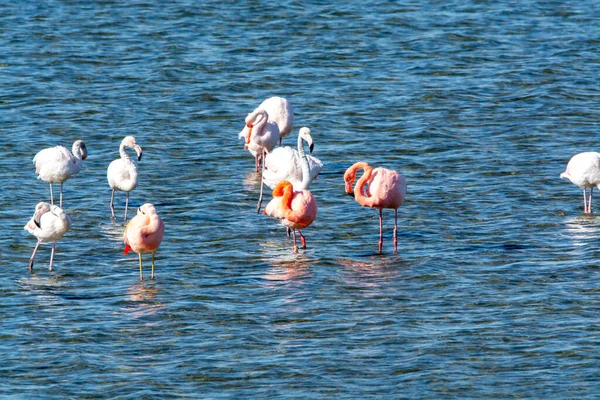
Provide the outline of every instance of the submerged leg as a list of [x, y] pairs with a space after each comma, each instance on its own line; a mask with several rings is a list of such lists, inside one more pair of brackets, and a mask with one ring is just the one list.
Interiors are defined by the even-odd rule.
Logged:
[[152, 266], [151, 275], [151, 279], [154, 279], [154, 266], [155, 258], [155, 254], [153, 251], [152, 256]]
[[49, 267], [49, 271], [52, 271], [53, 261], [53, 259], [55, 251], [55, 243], [57, 242], [53, 242], [52, 245], [51, 255]]
[[42, 241], [38, 239], [37, 243], [35, 247], [29, 262], [29, 266], [30, 272], [32, 272], [32, 268], [34, 263], [34, 259], [39, 246], [41, 242]]
[[139, 260], [140, 276], [140, 280], [143, 281], [142, 263], [142, 254], [140, 251], [139, 256]]
[[296, 240], [296, 236], [295, 229], [292, 229], [293, 238], [294, 242], [294, 253], [298, 253], [298, 248]]
[[112, 218], [116, 217], [115, 216], [114, 211], [114, 199], [115, 189], [112, 189], [110, 204]]
[[127, 192], [126, 197], [126, 205], [125, 210], [124, 221], [128, 220], [127, 219], [128, 205], [129, 200], [129, 196], [130, 192]]
[[393, 235], [394, 237], [394, 252], [397, 252], [397, 223], [398, 209], [395, 209], [395, 218]]
[[382, 252], [383, 240], [383, 232], [382, 213], [382, 208], [380, 208], [379, 211], [380, 233], [379, 246], [379, 250], [380, 254]]

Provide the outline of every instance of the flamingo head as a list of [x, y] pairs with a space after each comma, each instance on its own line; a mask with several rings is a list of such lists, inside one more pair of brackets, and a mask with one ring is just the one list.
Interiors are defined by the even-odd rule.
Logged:
[[299, 136], [305, 141], [306, 141], [309, 146], [309, 150], [311, 154], [312, 153], [314, 148], [314, 144], [311, 136], [311, 132], [309, 128], [307, 127], [302, 127], [299, 132]]
[[75, 141], [72, 147], [72, 153], [77, 156], [78, 154], [82, 160], [86, 159], [88, 155], [87, 148], [85, 144], [82, 140], [79, 140]]
[[137, 155], [138, 161], [140, 161], [142, 157], [143, 152], [141, 147], [138, 145], [134, 136], [126, 136], [123, 140], [121, 144], [121, 146], [127, 147], [131, 148], [135, 150]]
[[41, 202], [36, 205], [36, 208], [33, 216], [33, 220], [35, 224], [38, 228], [41, 228], [40, 221], [41, 223], [41, 218], [45, 213], [50, 212], [51, 208], [50, 204], [46, 202]]

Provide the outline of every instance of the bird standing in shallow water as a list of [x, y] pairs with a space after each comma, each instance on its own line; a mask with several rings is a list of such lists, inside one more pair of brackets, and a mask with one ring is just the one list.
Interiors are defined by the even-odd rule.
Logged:
[[[354, 195], [356, 201], [364, 207], [379, 208], [380, 229], [379, 252], [382, 253], [383, 239], [383, 222], [382, 212], [383, 208], [390, 208], [395, 209], [394, 238], [394, 251], [397, 251], [397, 217], [398, 209], [403, 203], [406, 197], [407, 188], [404, 177], [397, 171], [381, 168], [374, 169], [365, 162], [358, 162], [347, 169], [344, 175], [345, 189], [348, 194]], [[358, 170], [364, 169], [363, 175], [357, 182], [353, 191], [352, 187]]]
[[281, 147], [282, 138], [289, 135], [291, 131], [293, 123], [294, 111], [292, 105], [285, 98], [279, 97], [270, 97], [261, 103], [258, 108], [263, 109], [269, 114], [269, 120], [276, 123], [280, 132], [279, 140], [279, 144]]
[[[560, 174], [560, 177], [569, 179], [572, 183], [583, 189], [584, 205], [584, 213], [591, 213], [591, 209], [593, 188], [596, 187], [600, 188], [600, 153], [594, 152], [584, 152], [575, 155], [570, 159], [564, 172]], [[589, 201], [587, 197], [587, 188], [590, 188]]]
[[135, 217], [130, 220], [125, 229], [123, 236], [125, 247], [124, 254], [126, 255], [131, 250], [139, 254], [140, 280], [143, 280], [142, 257], [143, 253], [152, 253], [152, 268], [151, 279], [154, 279], [154, 268], [155, 254], [163, 239], [165, 228], [164, 224], [153, 205], [148, 202], [139, 208]]
[[49, 270], [52, 271], [54, 253], [55, 251], [55, 242], [59, 239], [70, 229], [71, 221], [68, 215], [59, 207], [45, 202], [41, 202], [36, 205], [35, 213], [24, 228], [26, 230], [38, 238], [38, 240], [29, 262], [30, 273], [32, 270], [35, 256], [38, 248], [42, 241], [52, 242], [52, 249], [49, 267]]
[[142, 159], [142, 148], [136, 142], [135, 136], [126, 136], [122, 141], [120, 145], [120, 158], [112, 161], [107, 170], [107, 177], [109, 185], [112, 190], [110, 205], [112, 216], [114, 219], [114, 200], [115, 190], [126, 192], [126, 203], [124, 220], [127, 219], [128, 206], [130, 191], [136, 188], [138, 181], [137, 167], [135, 163], [126, 152], [126, 148], [134, 149], [137, 155], [138, 161]]
[[58, 146], [42, 150], [32, 159], [35, 165], [38, 178], [50, 184], [50, 190], [51, 204], [53, 204], [53, 196], [52, 183], [60, 183], [60, 200], [59, 204], [62, 208], [62, 191], [63, 183], [73, 175], [79, 172], [82, 166], [82, 161], [86, 159], [88, 155], [86, 146], [82, 140], [78, 140], [73, 143], [72, 149], [72, 153], [62, 146]]
[[265, 206], [264, 214], [268, 215], [281, 220], [282, 224], [292, 229], [294, 242], [294, 252], [297, 253], [298, 249], [295, 232], [297, 229], [301, 239], [302, 248], [306, 248], [306, 241], [300, 230], [309, 226], [315, 220], [318, 210], [316, 200], [310, 191], [306, 190], [294, 191], [293, 186], [289, 181], [282, 181], [276, 187], [273, 192], [273, 199]]

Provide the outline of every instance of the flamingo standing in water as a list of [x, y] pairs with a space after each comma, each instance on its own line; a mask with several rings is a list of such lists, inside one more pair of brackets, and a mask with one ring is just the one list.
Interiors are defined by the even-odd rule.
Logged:
[[[299, 129], [297, 151], [289, 147], [278, 147], [268, 154], [265, 159], [265, 170], [262, 177], [265, 184], [273, 190], [279, 182], [286, 180], [291, 182], [295, 190], [299, 190], [308, 189], [312, 181], [317, 177], [323, 166], [322, 162], [318, 159], [305, 153], [303, 146], [304, 140], [308, 144], [310, 153], [312, 153], [314, 145], [310, 130], [307, 126]], [[304, 172], [306, 168], [308, 179], [304, 179], [305, 175]]]
[[136, 142], [135, 136], [126, 136], [122, 141], [120, 145], [120, 158], [111, 162], [107, 170], [107, 177], [109, 185], [112, 190], [110, 205], [112, 216], [114, 219], [114, 200], [115, 190], [126, 191], [126, 203], [124, 220], [127, 219], [128, 206], [130, 191], [136, 188], [138, 181], [137, 167], [135, 163], [126, 152], [126, 148], [134, 149], [137, 155], [138, 161], [142, 159], [142, 148]]
[[38, 238], [38, 240], [29, 262], [30, 273], [32, 270], [35, 256], [38, 248], [42, 241], [52, 242], [52, 248], [49, 269], [52, 272], [53, 259], [55, 251], [55, 242], [59, 239], [70, 229], [71, 221], [69, 217], [62, 208], [45, 202], [41, 202], [36, 205], [35, 213], [23, 228]]
[[37, 153], [33, 160], [36, 167], [36, 171], [38, 178], [50, 184], [50, 190], [51, 204], [53, 205], [53, 196], [52, 183], [60, 183], [60, 200], [59, 204], [62, 208], [62, 191], [63, 183], [73, 175], [78, 173], [82, 167], [82, 161], [86, 159], [88, 154], [86, 146], [82, 140], [78, 140], [73, 143], [72, 149], [72, 153], [62, 146], [58, 146], [44, 149]]
[[317, 204], [315, 199], [311, 192], [307, 190], [303, 190], [295, 191], [292, 184], [288, 181], [282, 181], [276, 187], [273, 192], [273, 199], [265, 206], [264, 214], [280, 219], [285, 226], [292, 229], [294, 242], [294, 252], [297, 253], [298, 249], [295, 232], [297, 229], [301, 239], [302, 248], [306, 248], [306, 241], [300, 230], [309, 226], [315, 220], [317, 213]]
[[[379, 208], [380, 233], [379, 246], [379, 252], [382, 253], [383, 239], [383, 222], [382, 212], [383, 208], [390, 208], [395, 209], [394, 238], [394, 251], [397, 251], [397, 221], [398, 209], [403, 203], [406, 197], [407, 188], [404, 177], [397, 171], [381, 168], [374, 169], [365, 162], [357, 162], [346, 170], [344, 175], [345, 189], [348, 194], [353, 194], [357, 202], [364, 207]], [[358, 181], [353, 191], [352, 186], [356, 177], [357, 171], [361, 169], [365, 170], [362, 176]]]
[[280, 97], [270, 97], [261, 103], [258, 108], [266, 111], [269, 116], [269, 120], [276, 123], [280, 131], [279, 144], [281, 147], [282, 138], [289, 135], [291, 131], [293, 123], [294, 111], [292, 106], [287, 99]]
[[155, 254], [163, 239], [165, 228], [164, 224], [153, 205], [148, 202], [139, 208], [135, 217], [130, 220], [125, 229], [123, 236], [125, 247], [124, 253], [126, 256], [131, 249], [139, 255], [140, 276], [140, 280], [143, 280], [142, 263], [142, 253], [152, 253], [152, 268], [151, 279], [154, 279], [154, 270]]
[[[572, 157], [568, 163], [565, 171], [559, 175], [560, 177], [569, 179], [572, 183], [583, 189], [584, 205], [584, 213], [591, 213], [591, 209], [593, 188], [597, 186], [600, 190], [600, 153], [594, 152], [583, 152]], [[587, 197], [587, 188], [590, 188], [589, 201]]]

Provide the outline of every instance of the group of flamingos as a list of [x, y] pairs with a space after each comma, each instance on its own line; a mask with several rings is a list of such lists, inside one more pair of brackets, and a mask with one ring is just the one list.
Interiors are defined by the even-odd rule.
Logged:
[[[238, 136], [245, 141], [244, 148], [254, 156], [256, 172], [261, 172], [261, 185], [257, 212], [260, 212], [264, 183], [273, 190], [273, 198], [264, 209], [264, 213], [280, 220], [293, 234], [294, 252], [298, 252], [296, 230], [300, 236], [302, 248], [306, 248], [306, 240], [301, 230], [312, 224], [317, 214], [317, 201], [309, 189], [311, 183], [318, 175], [323, 166], [322, 161], [304, 152], [304, 141], [312, 154], [314, 145], [310, 129], [306, 127], [299, 128], [297, 150], [281, 146], [282, 138], [290, 134], [294, 115], [292, 106], [285, 98], [271, 97], [263, 102], [245, 118], [245, 126]], [[44, 149], [37, 153], [33, 159], [39, 179], [49, 183], [51, 203], [41, 202], [37, 204], [33, 215], [24, 228], [38, 239], [29, 262], [31, 272], [38, 246], [43, 242], [53, 242], [49, 268], [51, 272], [56, 242], [70, 229], [71, 221], [63, 206], [62, 186], [67, 179], [80, 171], [87, 156], [87, 147], [81, 139], [72, 144], [72, 152], [61, 146]], [[398, 171], [382, 168], [372, 168], [367, 162], [356, 162], [344, 173], [345, 191], [353, 196], [361, 206], [379, 209], [379, 253], [383, 248], [383, 208], [394, 209], [394, 251], [397, 251], [397, 223], [398, 209], [406, 199], [407, 187], [404, 177]], [[123, 237], [125, 246], [124, 255], [132, 250], [139, 255], [140, 279], [143, 279], [142, 254], [151, 252], [153, 279], [155, 255], [164, 235], [165, 227], [153, 204], [147, 203], [139, 207], [136, 215], [125, 227]], [[126, 192], [125, 221], [127, 217], [130, 192], [137, 186], [138, 176], [136, 164], [126, 152], [127, 148], [134, 149], [139, 162], [142, 156], [142, 150], [133, 136], [126, 136], [120, 144], [120, 157], [109, 164], [107, 171], [107, 179], [112, 191], [110, 205], [112, 216], [114, 220], [114, 195], [116, 190]], [[586, 152], [573, 156], [561, 176], [583, 189], [584, 203], [584, 213], [591, 213], [592, 194], [594, 186], [600, 188], [600, 153]], [[60, 183], [59, 206], [54, 205], [53, 183]], [[353, 187], [357, 173], [362, 168], [363, 174]], [[589, 199], [586, 193], [590, 189]]]
[[[24, 228], [39, 239], [38, 240], [29, 262], [30, 271], [32, 271], [35, 256], [39, 246], [43, 241], [52, 242], [52, 249], [49, 268], [52, 272], [55, 244], [70, 228], [71, 221], [68, 215], [63, 209], [62, 185], [65, 181], [81, 170], [83, 161], [87, 158], [87, 148], [82, 140], [77, 140], [72, 147], [72, 152], [62, 146], [58, 146], [42, 150], [36, 154], [33, 159], [39, 179], [49, 183], [51, 203], [41, 202], [37, 204], [34, 214]], [[165, 227], [154, 206], [150, 202], [139, 207], [136, 216], [126, 225], [123, 236], [125, 246], [124, 255], [131, 250], [139, 254], [140, 277], [143, 281], [142, 264], [142, 253], [152, 253], [152, 269], [151, 278], [154, 279], [154, 268], [155, 254], [163, 238]], [[112, 191], [110, 206], [112, 215], [114, 219], [114, 207], [113, 203], [115, 190], [126, 192], [125, 221], [127, 218], [127, 212], [129, 200], [129, 192], [137, 187], [138, 177], [137, 168], [135, 163], [126, 152], [126, 148], [134, 149], [139, 161], [142, 156], [142, 148], [136, 143], [136, 139], [132, 136], [127, 136], [122, 141], [120, 147], [120, 158], [111, 162], [107, 170], [107, 179]], [[53, 183], [60, 183], [60, 195], [59, 206], [54, 205]]]

